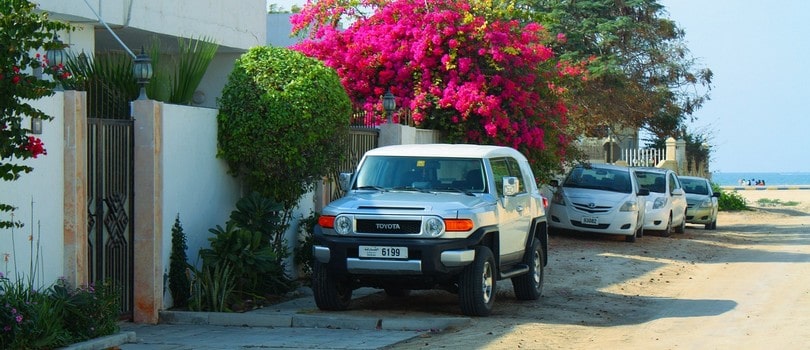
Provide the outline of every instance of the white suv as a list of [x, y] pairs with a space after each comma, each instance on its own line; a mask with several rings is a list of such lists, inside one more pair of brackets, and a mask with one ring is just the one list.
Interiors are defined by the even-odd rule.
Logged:
[[344, 310], [348, 308], [353, 290], [362, 287], [380, 288], [392, 296], [404, 296], [410, 290], [439, 288], [458, 293], [461, 311], [466, 315], [484, 316], [490, 313], [494, 301], [497, 281], [511, 278], [515, 296], [518, 300], [536, 300], [542, 294], [543, 269], [547, 262], [548, 239], [543, 201], [527, 159], [516, 150], [506, 147], [471, 145], [428, 144], [380, 147], [366, 152], [355, 174], [342, 174], [342, 186], [348, 190], [346, 196], [325, 206], [313, 233], [314, 241], [313, 291], [317, 307], [326, 310]]
[[650, 193], [647, 199], [645, 217], [644, 230], [660, 231], [664, 236], [668, 236], [673, 230], [677, 233], [683, 233], [685, 229], [687, 204], [686, 197], [680, 181], [673, 170], [661, 168], [636, 168], [635, 171], [640, 187], [647, 189]]

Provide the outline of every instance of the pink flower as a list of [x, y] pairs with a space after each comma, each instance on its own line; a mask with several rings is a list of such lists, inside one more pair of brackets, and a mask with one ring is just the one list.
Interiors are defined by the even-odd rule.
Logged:
[[565, 43], [567, 42], [567, 38], [565, 34], [563, 33], [558, 33], [556, 37], [557, 41], [561, 43]]
[[497, 127], [492, 123], [490, 122], [484, 126], [486, 132], [489, 137], [493, 137], [495, 136], [497, 131]]

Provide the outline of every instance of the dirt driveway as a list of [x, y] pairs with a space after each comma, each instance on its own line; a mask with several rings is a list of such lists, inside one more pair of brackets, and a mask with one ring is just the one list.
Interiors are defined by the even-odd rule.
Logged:
[[[552, 236], [543, 297], [538, 302], [519, 302], [515, 300], [510, 282], [500, 282], [494, 312], [490, 317], [474, 318], [469, 327], [428, 334], [396, 345], [390, 349], [436, 348], [459, 349], [718, 349], [806, 349], [810, 344], [810, 201], [803, 201], [799, 206], [761, 208], [751, 212], [721, 213], [716, 231], [707, 231], [701, 226], [687, 226], [686, 233], [664, 237], [648, 234], [634, 243], [626, 243], [619, 237], [568, 234]], [[366, 309], [382, 308], [459, 315], [457, 300], [452, 294], [442, 292], [418, 293], [400, 302], [375, 300], [378, 306], [366, 305]]]

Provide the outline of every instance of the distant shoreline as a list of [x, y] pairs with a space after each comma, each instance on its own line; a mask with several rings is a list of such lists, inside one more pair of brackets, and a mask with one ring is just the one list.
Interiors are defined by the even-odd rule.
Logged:
[[[765, 187], [776, 186], [780, 187], [789, 186], [801, 186], [803, 187], [810, 186], [810, 173], [806, 172], [772, 172], [768, 173], [756, 172], [747, 173], [733, 172], [715, 172], [711, 174], [711, 181], [723, 187], [747, 188], [750, 187]], [[764, 181], [764, 186], [753, 185], [758, 181]], [[746, 182], [750, 181], [752, 185], [747, 185], [741, 182]]]
[[756, 191], [779, 190], [810, 190], [810, 185], [776, 185], [772, 186], [768, 185], [762, 186], [755, 186], [720, 186], [724, 190], [735, 191], [739, 191], [743, 190], [747, 191], [752, 190]]

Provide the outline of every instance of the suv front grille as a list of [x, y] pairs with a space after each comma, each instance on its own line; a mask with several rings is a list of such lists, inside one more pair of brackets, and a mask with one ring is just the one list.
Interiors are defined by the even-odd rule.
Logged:
[[421, 232], [421, 221], [417, 220], [381, 220], [359, 219], [356, 221], [357, 233], [371, 233], [394, 234], [417, 234]]

